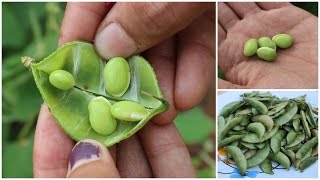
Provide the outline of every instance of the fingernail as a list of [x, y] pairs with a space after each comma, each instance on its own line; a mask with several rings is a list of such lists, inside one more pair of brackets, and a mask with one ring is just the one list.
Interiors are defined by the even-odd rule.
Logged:
[[137, 46], [135, 42], [128, 34], [119, 23], [111, 23], [106, 27], [99, 33], [97, 35], [95, 39], [95, 44], [97, 52], [104, 58], [106, 59], [110, 59], [114, 57], [120, 56], [123, 57], [127, 57], [134, 53], [137, 49]]
[[84, 141], [79, 141], [73, 148], [69, 158], [68, 173], [68, 174], [80, 166], [93, 161], [97, 160], [101, 158], [101, 150], [98, 143], [94, 141], [90, 140], [82, 140]]

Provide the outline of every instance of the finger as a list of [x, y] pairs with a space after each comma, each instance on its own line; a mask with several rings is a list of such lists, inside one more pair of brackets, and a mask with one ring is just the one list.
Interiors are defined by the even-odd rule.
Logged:
[[166, 125], [159, 126], [151, 122], [149, 122], [139, 133], [141, 141], [143, 145], [145, 151], [148, 158], [155, 177], [171, 177], [169, 178], [178, 177], [189, 177], [187, 178], [195, 177], [195, 173], [192, 165], [190, 156], [188, 151], [178, 132], [173, 123]]
[[59, 46], [65, 43], [70, 41], [77, 40], [92, 41], [96, 32], [97, 28], [102, 20], [110, 9], [114, 3], [98, 3], [68, 2], [66, 8], [65, 13], [62, 24], [60, 32]]
[[104, 145], [96, 141], [92, 140], [82, 140], [77, 143], [72, 150], [69, 160], [68, 170], [67, 177], [72, 178], [91, 178], [104, 177], [113, 178], [120, 177], [113, 160], [110, 154]]
[[257, 3], [262, 9], [267, 10], [276, 9], [288, 6], [292, 6], [292, 4], [288, 2], [259, 2]]
[[255, 14], [261, 11], [260, 7], [255, 3], [253, 2], [235, 2], [231, 3], [232, 2], [226, 4], [237, 14], [238, 17], [243, 18], [250, 15]]
[[218, 46], [226, 39], [226, 35], [227, 35], [225, 30], [224, 30], [220, 24], [219, 22], [218, 25]]
[[74, 144], [74, 143], [64, 132], [58, 125], [55, 121], [48, 108], [46, 105], [42, 105], [41, 108], [37, 123], [35, 135], [33, 154], [33, 167], [34, 177], [44, 177], [48, 178], [59, 177], [65, 177], [67, 172], [68, 158]]
[[146, 57], [153, 67], [158, 79], [159, 85], [163, 93], [165, 99], [169, 104], [167, 111], [156, 116], [151, 120], [158, 124], [165, 124], [169, 123], [173, 121], [176, 115], [176, 109], [174, 105], [173, 98], [174, 85], [175, 77], [175, 58], [176, 58], [174, 38], [171, 38], [146, 51], [143, 55]]
[[95, 45], [98, 52], [104, 58], [109, 59], [115, 56], [119, 56], [126, 57], [134, 53], [140, 52], [170, 37], [177, 32], [184, 28], [203, 12], [207, 9], [207, 3], [177, 3], [156, 2], [152, 3], [116, 3], [112, 9], [99, 27], [98, 32], [95, 38]]
[[109, 153], [110, 153], [113, 160], [115, 163], [117, 160], [117, 144], [114, 145], [109, 147], [108, 146]]
[[119, 148], [117, 154], [118, 158], [117, 163], [117, 167], [121, 177], [140, 178], [148, 177], [152, 177], [152, 171], [147, 158], [145, 154], [142, 146], [140, 143], [138, 135], [134, 135], [129, 138], [119, 143]]
[[248, 87], [235, 84], [229, 82], [221, 79], [218, 79], [218, 88], [221, 89], [244, 89], [248, 88]]
[[232, 9], [225, 4], [227, 3], [218, 3], [218, 19], [219, 25], [220, 23], [222, 27], [226, 32], [232, 27], [240, 20], [238, 16], [234, 13]]
[[215, 44], [215, 24], [214, 5], [212, 2], [210, 11], [207, 12], [198, 18], [189, 26], [179, 34], [178, 57], [175, 83], [174, 96], [174, 100], [176, 108], [180, 110], [184, 110], [189, 109], [198, 104], [203, 99], [207, 92], [211, 83], [213, 83], [214, 76]]

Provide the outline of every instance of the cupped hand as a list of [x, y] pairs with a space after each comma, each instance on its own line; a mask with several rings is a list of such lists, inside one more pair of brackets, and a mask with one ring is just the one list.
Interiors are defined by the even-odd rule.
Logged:
[[[213, 80], [214, 68], [214, 3], [72, 3], [68, 3], [62, 25], [61, 30], [59, 45], [75, 40], [82, 40], [94, 42], [97, 52], [105, 59], [117, 56], [126, 57], [140, 52], [151, 64], [155, 71], [165, 98], [170, 104], [168, 111], [157, 116], [135, 135], [107, 149], [93, 140], [82, 141], [74, 146], [74, 143], [55, 122], [46, 105], [41, 108], [36, 130], [34, 148], [34, 177], [151, 177], [194, 177], [195, 173], [191, 163], [191, 159], [187, 149], [172, 121], [176, 115], [176, 111], [188, 109], [198, 104], [203, 98]], [[87, 154], [100, 151], [100, 155], [94, 154]], [[90, 152], [86, 152], [86, 149], [94, 149]], [[80, 160], [74, 162], [74, 158]]]
[[[249, 2], [247, 3], [219, 3], [218, 32], [218, 60], [219, 66], [226, 77], [227, 81], [219, 79], [219, 89], [238, 88], [254, 88], [258, 89], [263, 88], [300, 88], [302, 89], [317, 88], [318, 84], [318, 73], [317, 69], [318, 65], [318, 28], [317, 17], [289, 3], [254, 3]], [[247, 57], [243, 55], [243, 48], [246, 41], [251, 38], [258, 38], [262, 36], [266, 36], [271, 37], [279, 33], [283, 33], [290, 34], [294, 39], [293, 45], [287, 49], [277, 49], [277, 59], [273, 62], [268, 62], [260, 60], [256, 56], [252, 57]]]

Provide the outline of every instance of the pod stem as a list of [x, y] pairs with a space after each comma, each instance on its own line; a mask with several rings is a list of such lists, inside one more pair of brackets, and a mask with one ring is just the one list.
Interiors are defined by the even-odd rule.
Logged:
[[30, 67], [30, 63], [31, 65], [33, 60], [34, 62], [34, 59], [30, 57], [26, 56], [22, 56], [24, 57], [21, 57], [21, 61], [25, 67]]

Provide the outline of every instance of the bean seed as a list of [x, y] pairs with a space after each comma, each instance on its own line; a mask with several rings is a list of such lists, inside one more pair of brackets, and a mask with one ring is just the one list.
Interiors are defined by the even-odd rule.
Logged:
[[276, 49], [276, 45], [275, 42], [274, 42], [268, 37], [260, 37], [258, 40], [258, 42], [259, 48], [264, 47], [266, 47], [271, 48], [275, 50]]
[[274, 61], [276, 57], [276, 51], [274, 49], [267, 47], [262, 47], [258, 49], [257, 52], [257, 56], [261, 59], [267, 61]]
[[139, 121], [143, 119], [148, 116], [149, 113], [148, 112], [146, 108], [140, 104], [130, 101], [121, 101], [112, 105], [111, 110], [112, 115], [116, 118], [120, 120], [129, 121]]
[[286, 34], [278, 34], [274, 36], [273, 35], [272, 41], [276, 43], [274, 44], [278, 45], [276, 46], [282, 48], [287, 48], [291, 46], [293, 42], [293, 38], [290, 35]]
[[121, 97], [127, 90], [129, 86], [130, 82], [130, 70], [128, 62], [123, 58], [119, 57], [115, 57], [108, 61], [104, 69], [103, 73], [106, 90], [110, 95], [117, 97]]
[[248, 39], [250, 40], [246, 41], [243, 52], [245, 56], [253, 56], [256, 52], [258, 48], [258, 43], [256, 39]]
[[67, 71], [63, 70], [58, 70], [54, 71], [50, 74], [49, 79], [50, 83], [55, 87], [62, 90], [67, 90], [75, 86], [75, 81], [72, 75], [72, 74]]
[[88, 106], [89, 114], [89, 119], [91, 126], [93, 130], [100, 134], [107, 135], [108, 135], [114, 132], [117, 126], [117, 122], [114, 118], [111, 113], [111, 105], [109, 101], [103, 97], [94, 97], [90, 102]]

